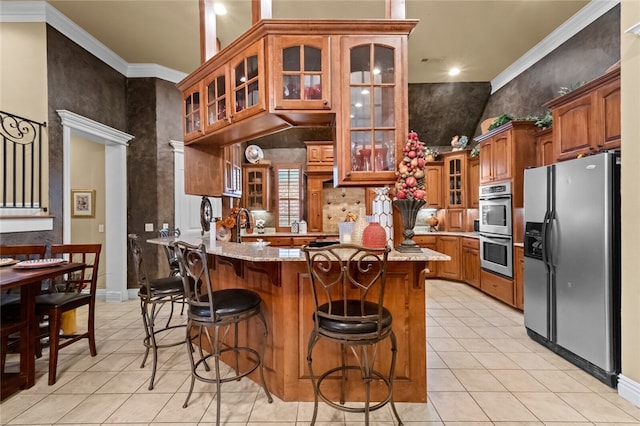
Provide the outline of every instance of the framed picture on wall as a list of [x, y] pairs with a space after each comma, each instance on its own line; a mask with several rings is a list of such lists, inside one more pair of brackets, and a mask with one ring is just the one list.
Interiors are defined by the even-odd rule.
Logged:
[[91, 218], [95, 217], [95, 190], [76, 190], [71, 190], [71, 203], [72, 207], [71, 212], [71, 217], [87, 217]]

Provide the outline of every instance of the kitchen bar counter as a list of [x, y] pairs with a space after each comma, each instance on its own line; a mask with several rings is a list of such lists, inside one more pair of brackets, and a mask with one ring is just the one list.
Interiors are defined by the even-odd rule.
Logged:
[[[207, 236], [203, 239], [199, 234], [183, 235], [179, 239], [194, 244], [204, 243], [207, 248], [212, 284], [216, 289], [244, 287], [255, 291], [263, 298], [263, 310], [269, 327], [264, 358], [265, 375], [270, 391], [285, 401], [313, 401], [313, 394], [306, 361], [307, 342], [313, 326], [313, 305], [304, 254], [299, 248], [260, 248], [254, 243], [211, 242]], [[390, 253], [387, 271], [387, 290], [384, 305], [392, 312], [398, 344], [394, 397], [397, 402], [426, 402], [426, 294], [424, 274], [429, 262], [450, 260], [449, 256], [424, 248], [420, 253], [400, 253], [394, 250]], [[339, 364], [340, 356], [337, 346], [319, 343], [314, 354], [314, 368], [321, 372]], [[241, 329], [239, 344], [263, 342], [261, 327], [254, 322], [248, 328]], [[376, 366], [383, 371], [389, 368], [390, 350], [386, 340], [378, 350]], [[356, 386], [358, 381], [350, 380], [347, 386], [347, 401], [362, 401], [362, 389]], [[327, 392], [334, 397], [338, 397], [339, 383], [327, 380]], [[373, 387], [372, 400], [381, 400], [383, 388], [376, 383]], [[147, 241], [156, 244], [168, 244], [173, 238], [158, 238]], [[251, 379], [257, 382], [257, 378], [252, 374]]]

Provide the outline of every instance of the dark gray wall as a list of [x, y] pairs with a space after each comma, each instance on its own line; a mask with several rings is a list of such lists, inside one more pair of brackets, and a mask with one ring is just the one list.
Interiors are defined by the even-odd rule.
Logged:
[[532, 115], [544, 115], [546, 109], [541, 105], [558, 96], [559, 87], [567, 87], [581, 81], [588, 82], [602, 75], [612, 65], [620, 60], [620, 5], [617, 5], [590, 25], [567, 41], [492, 95], [482, 116], [481, 121], [486, 118], [498, 116], [507, 113], [517, 117]]
[[409, 129], [417, 132], [420, 140], [428, 146], [445, 146], [449, 145], [454, 135], [466, 135], [471, 139], [480, 118], [489, 98], [491, 89], [490, 83], [486, 82], [479, 83], [449, 83], [427, 84], [409, 84], [408, 92], [409, 106]]

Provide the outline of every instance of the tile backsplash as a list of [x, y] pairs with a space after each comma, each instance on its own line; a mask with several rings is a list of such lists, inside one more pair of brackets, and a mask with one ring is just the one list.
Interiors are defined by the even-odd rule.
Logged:
[[323, 189], [323, 232], [338, 233], [338, 222], [344, 221], [348, 213], [352, 212], [358, 215], [361, 207], [366, 210], [364, 202], [365, 196], [365, 188], [335, 188], [327, 184]]

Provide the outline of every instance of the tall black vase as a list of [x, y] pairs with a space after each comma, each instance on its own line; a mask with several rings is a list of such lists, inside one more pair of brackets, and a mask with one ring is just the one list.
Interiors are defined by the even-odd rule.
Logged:
[[403, 234], [404, 239], [398, 247], [396, 247], [396, 250], [402, 252], [420, 252], [421, 248], [413, 241], [414, 233], [413, 229], [415, 225], [417, 214], [420, 208], [425, 204], [425, 200], [411, 199], [397, 199], [392, 202], [396, 209], [400, 212], [404, 229]]

